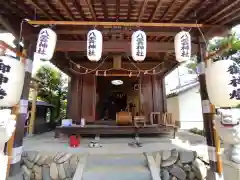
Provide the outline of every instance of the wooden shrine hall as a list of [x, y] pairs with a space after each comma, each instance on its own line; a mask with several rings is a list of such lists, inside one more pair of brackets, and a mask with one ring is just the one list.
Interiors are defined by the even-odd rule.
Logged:
[[[217, 3], [213, 0], [209, 1], [199, 0], [145, 0], [141, 1], [123, 0], [107, 0], [97, 1], [83, 0], [77, 1], [73, 0], [45, 1], [36, 0], [20, 1], [1, 2], [1, 11], [0, 20], [2, 29], [10, 32], [30, 47], [29, 52], [30, 56], [35, 51], [37, 36], [42, 27], [51, 27], [57, 34], [57, 40], [56, 51], [51, 62], [64, 72], [71, 77], [68, 94], [68, 118], [73, 120], [76, 125], [72, 127], [57, 127], [56, 131], [69, 134], [73, 133], [80, 134], [109, 134], [114, 133], [118, 134], [135, 133], [135, 126], [145, 126], [141, 129], [141, 133], [164, 133], [177, 128], [177, 119], [172, 119], [171, 114], [167, 113], [165, 86], [164, 77], [180, 64], [175, 58], [174, 49], [174, 36], [182, 30], [189, 31], [192, 37], [192, 54], [200, 55], [203, 50], [201, 45], [208, 39], [214, 36], [226, 34], [230, 28], [239, 22], [240, 18], [239, 12], [240, 0], [234, 0]], [[98, 29], [103, 35], [103, 46], [102, 59], [98, 62], [90, 62], [86, 55], [86, 44], [87, 32], [92, 29]], [[147, 56], [143, 62], [134, 62], [131, 57], [131, 36], [133, 32], [140, 29], [147, 33]], [[111, 83], [114, 79], [124, 83], [120, 86], [115, 86]], [[85, 128], [80, 128], [81, 119], [86, 120]]]

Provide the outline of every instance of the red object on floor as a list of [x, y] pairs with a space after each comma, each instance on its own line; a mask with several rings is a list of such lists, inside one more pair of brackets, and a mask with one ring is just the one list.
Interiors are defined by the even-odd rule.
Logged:
[[73, 135], [69, 137], [69, 143], [70, 147], [78, 147], [80, 144], [80, 137], [76, 136], [77, 135]]

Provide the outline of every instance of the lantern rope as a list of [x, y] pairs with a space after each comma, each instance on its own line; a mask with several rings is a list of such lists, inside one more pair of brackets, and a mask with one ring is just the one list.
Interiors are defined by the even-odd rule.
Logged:
[[[80, 72], [75, 70], [71, 67], [71, 70], [78, 74], [82, 75], [87, 74], [89, 74], [93, 72], [96, 72], [96, 75], [99, 75], [99, 72], [106, 72], [114, 70], [116, 70], [116, 68], [103, 69], [99, 69], [103, 64], [105, 62], [106, 58], [99, 64], [96, 68], [92, 69], [82, 66], [74, 62], [69, 58], [68, 58], [72, 66], [73, 63], [76, 66], [81, 66], [77, 68], [79, 69], [81, 68], [85, 70], [85, 72], [83, 73]], [[144, 73], [150, 75], [154, 75], [162, 73], [162, 70], [161, 70], [157, 72], [156, 71], [155, 69], [164, 63], [160, 63], [154, 67], [150, 69], [146, 69], [146, 70], [141, 69], [138, 67], [133, 63], [131, 64], [138, 70], [132, 70], [124, 68], [120, 68], [119, 70], [127, 71], [128, 72], [132, 73], [134, 72], [140, 74], [140, 73]], [[153, 71], [153, 73], [151, 73], [148, 71]]]
[[[89, 74], [97, 70], [98, 70], [98, 68], [102, 66], [107, 58], [109, 57], [107, 55], [103, 60], [95, 69], [91, 69], [84, 67], [80, 65], [80, 67], [82, 67], [87, 71], [84, 73], [77, 72], [80, 74]], [[77, 65], [79, 65], [75, 63], [68, 57], [71, 63]], [[71, 68], [74, 72], [75, 70]]]
[[[102, 69], [104, 70], [99, 69], [104, 63], [108, 56], [99, 64], [96, 68], [92, 69], [82, 66], [74, 62], [67, 56], [67, 59], [69, 59], [70, 63], [75, 65], [78, 69], [83, 68], [81, 69], [85, 69], [85, 73], [82, 73], [77, 71], [72, 68], [70, 69], [73, 71], [78, 74], [84, 75], [82, 74], [89, 74], [95, 71], [96, 71], [97, 75], [99, 75], [99, 72], [103, 71], [104, 72], [113, 71], [111, 70], [116, 70], [116, 68]], [[119, 70], [121, 70], [125, 71], [130, 72], [130, 74], [133, 72], [138, 73], [138, 74], [142, 72], [142, 73], [150, 75], [154, 75], [162, 73], [162, 70], [158, 71], [159, 72], [156, 72], [156, 68], [157, 68], [162, 65], [164, 64], [162, 63], [160, 63], [152, 68], [148, 69], [140, 69], [136, 64], [131, 61], [130, 57], [128, 57], [128, 59], [131, 63], [137, 70], [132, 70], [124, 68], [120, 68]], [[148, 72], [150, 71], [153, 71], [153, 73]]]
[[[206, 46], [207, 48], [208, 44], [207, 41], [200, 27], [197, 27], [197, 28], [201, 35]], [[197, 25], [197, 21], [196, 19], [196, 23]]]

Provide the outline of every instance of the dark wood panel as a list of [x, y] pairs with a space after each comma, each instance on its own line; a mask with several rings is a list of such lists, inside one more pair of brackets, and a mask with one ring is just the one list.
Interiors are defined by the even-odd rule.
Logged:
[[82, 76], [82, 106], [81, 108], [82, 112], [81, 117], [86, 118], [84, 119], [88, 122], [92, 122], [95, 121], [96, 103], [96, 79], [95, 75], [89, 74]]
[[166, 103], [165, 86], [164, 77], [157, 75], [153, 76], [152, 77], [153, 94], [153, 100], [154, 98], [153, 105], [153, 110], [156, 112], [166, 112]]
[[81, 115], [81, 105], [82, 87], [82, 77], [80, 76], [72, 76], [71, 80], [71, 84], [70, 95], [71, 96], [69, 104], [69, 117], [75, 121], [78, 125], [80, 123]]
[[161, 87], [162, 91], [162, 98], [163, 108], [163, 112], [167, 112], [167, 102], [166, 91], [165, 80], [163, 76], [161, 82], [162, 89]]
[[97, 135], [95, 134], [102, 135], [114, 135], [114, 134], [118, 135], [129, 134], [133, 134], [137, 132], [140, 134], [168, 134], [172, 133], [177, 130], [171, 127], [159, 126], [154, 125], [136, 129], [134, 126], [111, 126], [87, 125], [89, 126], [81, 127], [77, 126], [69, 127], [56, 127], [55, 132], [55, 137], [59, 137], [59, 133], [65, 134], [68, 135], [76, 134], [77, 135]]
[[152, 79], [150, 75], [142, 75], [140, 78], [140, 95], [141, 109], [143, 112], [147, 120], [148, 122], [150, 118], [150, 114], [153, 110], [153, 94], [152, 83]]

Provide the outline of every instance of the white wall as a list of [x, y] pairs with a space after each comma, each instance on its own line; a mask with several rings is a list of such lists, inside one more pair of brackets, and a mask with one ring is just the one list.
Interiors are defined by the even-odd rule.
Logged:
[[179, 120], [180, 122], [181, 129], [189, 129], [194, 128], [203, 129], [203, 120], [202, 113], [201, 100], [199, 90], [199, 86], [197, 86], [187, 91], [181, 93], [177, 96], [170, 98], [167, 99], [167, 111], [172, 114], [172, 115], [175, 120]]
[[181, 129], [189, 129], [194, 128], [203, 129], [203, 119], [202, 114], [201, 99], [199, 90], [199, 86], [197, 86], [185, 92], [179, 94], [178, 99], [179, 97], [179, 104], [180, 110], [179, 108], [180, 114]]

